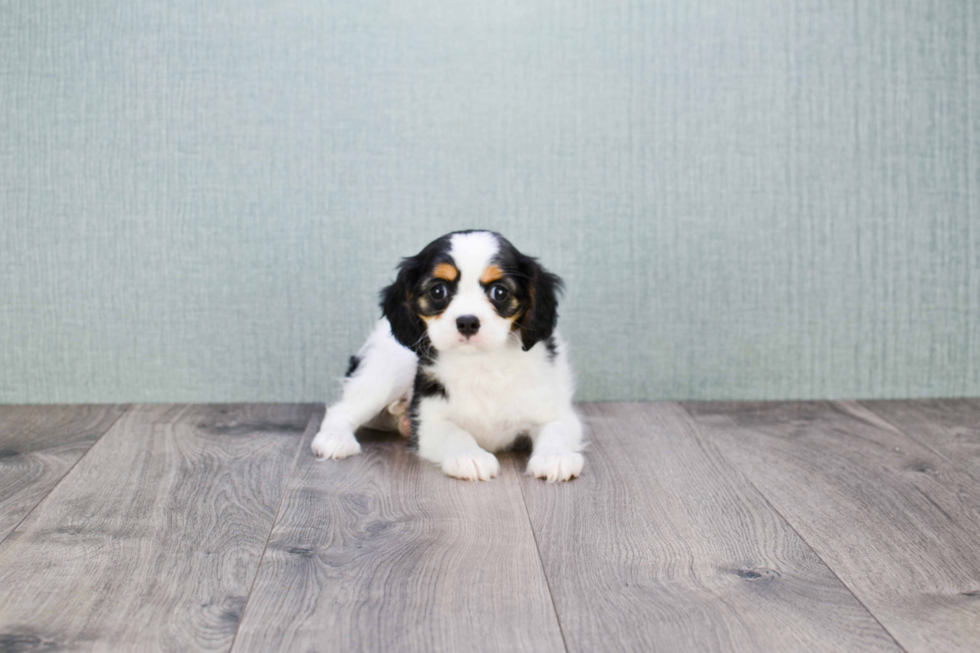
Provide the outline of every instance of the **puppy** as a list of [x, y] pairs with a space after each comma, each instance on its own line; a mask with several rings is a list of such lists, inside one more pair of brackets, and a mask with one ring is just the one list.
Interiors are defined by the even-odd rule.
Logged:
[[361, 452], [353, 432], [362, 425], [401, 431], [422, 458], [437, 463], [448, 476], [469, 480], [490, 480], [501, 468], [494, 454], [512, 446], [520, 435], [530, 436], [532, 451], [527, 467], [528, 474], [551, 481], [564, 481], [579, 475], [583, 468], [583, 426], [573, 407], [574, 380], [565, 345], [557, 330], [557, 297], [563, 282], [496, 232], [462, 231], [448, 234], [427, 245], [418, 255], [402, 260], [396, 280], [381, 292], [382, 317], [363, 347], [351, 358], [340, 401], [329, 409], [312, 444], [313, 453], [322, 458], [343, 458]]

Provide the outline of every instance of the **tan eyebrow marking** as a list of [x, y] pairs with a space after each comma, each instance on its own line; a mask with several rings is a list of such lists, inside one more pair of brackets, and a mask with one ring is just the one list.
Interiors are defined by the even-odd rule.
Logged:
[[480, 282], [483, 284], [488, 284], [501, 278], [505, 275], [503, 272], [496, 264], [492, 264], [486, 268], [480, 278]]
[[447, 281], [454, 281], [459, 274], [458, 269], [453, 265], [446, 263], [440, 263], [435, 268], [433, 272], [433, 276]]

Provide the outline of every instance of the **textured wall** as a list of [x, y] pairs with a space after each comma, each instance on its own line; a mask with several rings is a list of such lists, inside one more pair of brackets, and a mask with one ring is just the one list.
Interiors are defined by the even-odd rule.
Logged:
[[481, 226], [499, 229], [568, 280], [562, 328], [574, 347], [582, 399], [865, 397], [980, 394], [980, 6], [972, 0], [777, 1], [773, 0], [500, 2], [454, 0], [326, 2], [300, 1], [0, 0], [0, 401], [320, 400], [333, 396], [348, 355], [359, 344], [377, 313], [375, 295], [398, 259], [448, 230]]

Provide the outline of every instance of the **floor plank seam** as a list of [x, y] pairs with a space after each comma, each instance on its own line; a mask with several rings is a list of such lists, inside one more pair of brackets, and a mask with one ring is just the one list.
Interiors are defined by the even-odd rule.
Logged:
[[515, 459], [511, 463], [518, 475], [518, 482], [529, 526], [535, 545], [535, 550], [538, 556], [540, 568], [544, 577], [551, 601], [564, 648], [566, 653], [570, 653], [563, 629], [560, 615], [558, 611], [548, 574], [541, 554], [537, 536], [532, 522], [525, 494], [524, 485], [520, 478], [521, 472]]
[[[771, 503], [769, 499], [725, 452], [722, 448], [718, 447], [718, 453], [747, 483], [785, 523], [813, 553], [817, 558], [862, 607], [892, 640], [899, 649], [908, 653], [907, 649], [897, 640], [895, 636], [878, 618], [853, 590], [826, 561], [812, 544], [804, 537], [787, 517]], [[683, 410], [689, 415], [696, 437], [702, 444], [705, 437], [702, 433], [696, 417], [684, 404], [678, 403]]]
[[280, 516], [282, 507], [300, 456], [304, 448], [310, 428], [310, 426], [318, 416], [318, 411], [314, 408], [299, 443], [288, 475], [286, 479], [274, 519], [270, 527], [268, 537], [257, 565], [254, 577], [241, 613], [235, 633], [228, 651], [233, 651], [242, 625], [245, 619], [249, 603], [261, 570], [268, 547]]
[[45, 494], [17, 523], [0, 541], [0, 546], [21, 526], [50, 495], [71, 473], [80, 462], [85, 459], [96, 446], [102, 441], [103, 437], [113, 429], [120, 419], [129, 413], [133, 409], [133, 404], [128, 404], [112, 422], [107, 428], [103, 430], [92, 444], [69, 468]]
[[955, 460], [939, 450], [933, 447], [929, 442], [921, 440], [911, 432], [900, 426], [883, 414], [867, 404], [863, 401], [856, 401], [857, 404], [870, 412], [893, 428], [901, 434], [918, 444], [957, 469], [971, 477], [975, 476], [968, 468], [963, 466]]

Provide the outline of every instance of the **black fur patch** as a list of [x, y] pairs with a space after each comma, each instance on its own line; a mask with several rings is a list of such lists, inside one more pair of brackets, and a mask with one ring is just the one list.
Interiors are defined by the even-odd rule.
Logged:
[[351, 377], [359, 367], [361, 360], [357, 355], [352, 355], [349, 359], [349, 364], [346, 372], [344, 377]]
[[423, 397], [440, 397], [444, 399], [448, 399], [448, 394], [446, 389], [442, 384], [427, 373], [421, 372], [417, 374], [413, 392], [413, 396]]
[[412, 399], [408, 411], [410, 426], [410, 434], [408, 440], [409, 449], [418, 450], [418, 438], [419, 416], [418, 411], [419, 405], [424, 398], [439, 397], [448, 400], [448, 393], [444, 385], [436, 379], [420, 363], [415, 378]]
[[[430, 276], [439, 263], [455, 264], [449, 253], [451, 234], [447, 234], [426, 246], [418, 255], [403, 259], [398, 267], [399, 271], [395, 281], [381, 291], [381, 306], [384, 317], [388, 319], [393, 335], [398, 342], [421, 356], [424, 351], [431, 349], [431, 343], [425, 337], [425, 325], [421, 317], [438, 315], [448, 306], [457, 283]], [[444, 299], [437, 299], [429, 293], [438, 284], [444, 285], [448, 291]]]
[[520, 331], [524, 351], [531, 349], [537, 342], [549, 339], [557, 323], [557, 298], [563, 288], [562, 280], [539, 264], [536, 258], [522, 254], [505, 238], [499, 234], [494, 234], [499, 243], [500, 249], [494, 260], [508, 278], [515, 282], [515, 295], [520, 303], [512, 314], [521, 313], [520, 318], [515, 321], [515, 325]]

